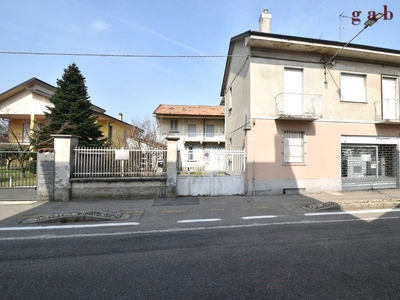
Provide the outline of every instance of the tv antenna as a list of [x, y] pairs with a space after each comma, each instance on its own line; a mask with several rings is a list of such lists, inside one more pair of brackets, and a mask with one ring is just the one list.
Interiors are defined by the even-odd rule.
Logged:
[[346, 17], [343, 13], [345, 12], [342, 12], [339, 16], [339, 41], [342, 41], [342, 30], [346, 28], [354, 26], [354, 25], [350, 24], [352, 25], [342, 26], [342, 20], [343, 18], [347, 18], [351, 19], [351, 17], [347, 16]]

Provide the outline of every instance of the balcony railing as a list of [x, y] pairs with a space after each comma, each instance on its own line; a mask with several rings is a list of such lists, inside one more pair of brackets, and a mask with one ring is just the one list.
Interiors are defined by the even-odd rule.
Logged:
[[314, 94], [292, 93], [287, 92], [283, 92], [275, 97], [276, 109], [276, 117], [279, 119], [297, 120], [301, 120], [310, 121], [318, 119], [322, 117], [322, 95]]
[[376, 121], [380, 123], [400, 123], [400, 100], [398, 99], [382, 99], [384, 100], [376, 101], [375, 104], [375, 113]]
[[211, 136], [207, 136], [206, 134], [196, 134], [196, 136], [190, 136], [187, 134], [186, 133], [183, 137], [183, 140], [186, 142], [225, 142], [225, 136], [222, 134], [215, 134]]

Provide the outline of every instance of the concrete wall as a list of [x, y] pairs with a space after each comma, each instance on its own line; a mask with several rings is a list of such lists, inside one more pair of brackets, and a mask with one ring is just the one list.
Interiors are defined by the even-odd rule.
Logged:
[[75, 201], [81, 200], [124, 199], [151, 199], [160, 198], [168, 196], [172, 197], [167, 191], [165, 178], [150, 178], [146, 179], [134, 178], [90, 178], [84, 179], [78, 178], [80, 179], [71, 179], [71, 196], [70, 200]]

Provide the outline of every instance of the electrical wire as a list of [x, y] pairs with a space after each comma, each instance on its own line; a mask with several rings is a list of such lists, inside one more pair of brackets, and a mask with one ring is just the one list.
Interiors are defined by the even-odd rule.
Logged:
[[132, 58], [215, 58], [238, 57], [244, 57], [248, 55], [161, 55], [139, 54], [104, 54], [98, 53], [100, 54], [92, 53], [73, 53], [51, 52], [35, 52], [13, 51], [0, 51], [0, 54], [23, 55], [31, 55], [54, 56], [76, 56], [99, 57], [109, 57]]

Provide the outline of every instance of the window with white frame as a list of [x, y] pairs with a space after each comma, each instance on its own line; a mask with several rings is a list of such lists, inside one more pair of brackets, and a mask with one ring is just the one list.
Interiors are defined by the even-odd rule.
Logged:
[[178, 129], [178, 120], [176, 119], [171, 119], [170, 122], [170, 132], [174, 133], [175, 131], [175, 133], [179, 132]]
[[195, 151], [193, 146], [189, 146], [187, 149], [187, 160], [190, 161], [195, 161]]
[[22, 143], [29, 143], [30, 141], [30, 127], [28, 122], [23, 122], [22, 127], [23, 127], [22, 130]]
[[305, 133], [302, 131], [284, 131], [283, 146], [283, 160], [284, 164], [305, 164]]
[[366, 82], [366, 75], [362, 74], [341, 73], [341, 101], [367, 103]]
[[188, 124], [188, 137], [196, 137], [196, 124]]
[[214, 136], [214, 125], [207, 124], [206, 127], [206, 137], [209, 138], [213, 138]]

